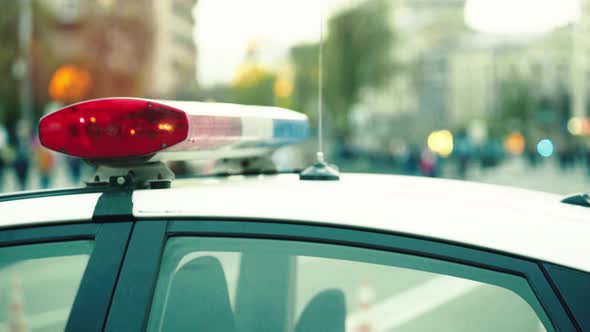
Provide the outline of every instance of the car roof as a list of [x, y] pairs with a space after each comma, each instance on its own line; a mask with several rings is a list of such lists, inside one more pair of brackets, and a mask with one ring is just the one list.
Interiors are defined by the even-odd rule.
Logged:
[[[241, 218], [314, 223], [356, 227], [414, 235], [470, 245], [550, 262], [590, 272], [590, 243], [588, 239], [590, 232], [589, 209], [561, 203], [558, 195], [511, 188], [460, 181], [389, 175], [343, 174], [340, 181], [301, 181], [294, 175], [209, 178], [176, 181], [172, 189], [138, 190], [133, 193], [133, 215], [138, 218]], [[30, 198], [24, 210], [23, 200], [0, 202], [0, 214], [12, 217], [13, 223], [29, 223], [63, 221], [90, 220], [100, 193], [88, 193], [76, 195]]]

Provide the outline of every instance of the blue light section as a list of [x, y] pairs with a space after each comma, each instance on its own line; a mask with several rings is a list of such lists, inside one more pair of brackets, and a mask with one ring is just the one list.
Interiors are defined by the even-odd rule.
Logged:
[[554, 152], [554, 146], [553, 142], [549, 139], [543, 139], [537, 143], [537, 152], [543, 157], [547, 158], [551, 156]]
[[273, 142], [269, 145], [272, 146], [290, 144], [298, 143], [306, 140], [309, 136], [310, 131], [309, 124], [307, 120], [286, 120], [275, 119], [273, 122]]

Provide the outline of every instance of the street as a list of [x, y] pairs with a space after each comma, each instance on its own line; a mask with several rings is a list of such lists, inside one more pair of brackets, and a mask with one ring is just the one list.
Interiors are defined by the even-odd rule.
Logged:
[[467, 180], [492, 184], [503, 185], [548, 192], [560, 194], [568, 194], [580, 192], [586, 192], [590, 190], [590, 176], [586, 168], [578, 165], [573, 168], [565, 170], [561, 170], [555, 160], [551, 159], [542, 163], [535, 168], [529, 166], [525, 160], [519, 158], [507, 161], [495, 168], [484, 171], [476, 170], [472, 170], [468, 175]]
[[[504, 161], [498, 166], [485, 169], [480, 168], [478, 163], [471, 162], [464, 180], [541, 191], [564, 195], [574, 193], [590, 191], [590, 174], [585, 166], [579, 163], [565, 170], [561, 170], [555, 157], [543, 160], [535, 167], [531, 167], [524, 158], [515, 157]], [[394, 166], [383, 163], [376, 163], [359, 158], [351, 161], [336, 161], [337, 165], [341, 166], [344, 172], [403, 174], [403, 167], [398, 165]], [[452, 159], [442, 159], [438, 173], [441, 178], [461, 179], [457, 173], [456, 161]]]
[[[554, 159], [546, 160], [533, 169], [524, 159], [516, 158], [506, 161], [497, 167], [484, 170], [474, 166], [469, 170], [465, 180], [492, 184], [516, 187], [525, 189], [536, 190], [565, 195], [567, 194], [590, 191], [590, 175], [585, 167], [579, 164], [566, 170], [561, 170]], [[66, 160], [62, 157], [57, 157], [55, 166], [51, 181], [51, 188], [61, 188], [81, 185], [72, 182], [69, 178]], [[18, 191], [17, 182], [12, 168], [6, 168], [3, 179], [0, 183], [0, 192], [7, 193]], [[28, 190], [40, 189], [39, 172], [31, 166], [28, 183]], [[446, 178], [456, 178], [453, 161], [446, 161], [442, 174]], [[372, 167], [367, 164], [363, 164], [350, 169], [355, 172], [363, 172]], [[82, 181], [88, 179], [92, 173], [90, 167], [86, 165], [83, 169]], [[387, 173], [387, 169], [378, 169], [382, 172]]]
[[[298, 268], [296, 293], [297, 302], [296, 311], [299, 315], [304, 306], [313, 296], [326, 289], [337, 289], [343, 292], [347, 306], [346, 331], [363, 331], [382, 332], [405, 331], [421, 332], [432, 331], [433, 324], [437, 326], [436, 331], [517, 331], [538, 332], [547, 330], [541, 325], [530, 305], [512, 291], [491, 285], [470, 280], [405, 268], [348, 261], [306, 257], [307, 259], [300, 261]], [[495, 317], [511, 317], [510, 320], [490, 319], [490, 313]], [[518, 282], [512, 279], [513, 286]]]
[[[50, 187], [53, 188], [64, 188], [82, 185], [82, 183], [79, 184], [72, 182], [68, 175], [68, 167], [65, 158], [61, 156], [56, 156], [55, 165], [51, 178]], [[0, 178], [0, 193], [9, 193], [19, 191], [17, 179], [13, 168], [8, 167], [4, 169], [3, 178]], [[29, 177], [27, 183], [27, 190], [36, 190], [41, 189], [39, 172], [33, 163], [30, 165], [29, 172]], [[91, 175], [91, 171], [89, 166], [83, 167], [82, 177], [82, 181], [87, 180]]]

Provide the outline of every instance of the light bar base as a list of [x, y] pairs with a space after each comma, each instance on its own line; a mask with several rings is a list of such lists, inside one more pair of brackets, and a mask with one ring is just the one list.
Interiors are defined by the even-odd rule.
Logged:
[[148, 188], [152, 189], [165, 188], [169, 188], [172, 181], [175, 177], [174, 173], [162, 162], [122, 166], [113, 166], [99, 165], [96, 172], [91, 181], [86, 182], [88, 186], [105, 186], [122, 188], [143, 189]]

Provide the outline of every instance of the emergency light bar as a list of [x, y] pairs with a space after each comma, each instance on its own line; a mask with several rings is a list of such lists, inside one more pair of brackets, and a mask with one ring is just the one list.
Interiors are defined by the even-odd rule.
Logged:
[[306, 115], [300, 113], [275, 107], [248, 106], [231, 104], [152, 100], [133, 98], [106, 98], [86, 101], [68, 106], [42, 118], [39, 127], [39, 137], [42, 144], [49, 149], [69, 155], [100, 162], [105, 164], [139, 160], [146, 161], [172, 160], [176, 159], [225, 158], [240, 157], [268, 152], [284, 145], [301, 142], [309, 136], [309, 126]]

